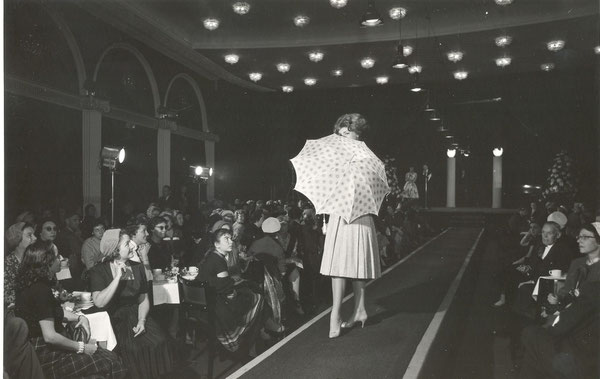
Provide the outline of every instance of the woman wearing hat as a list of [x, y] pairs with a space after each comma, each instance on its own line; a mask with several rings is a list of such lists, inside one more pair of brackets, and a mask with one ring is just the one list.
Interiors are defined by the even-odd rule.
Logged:
[[52, 287], [54, 280], [54, 276], [60, 269], [60, 262], [49, 244], [43, 241], [39, 241], [26, 248], [17, 280], [17, 290], [15, 310], [15, 314], [26, 322], [29, 332], [30, 341], [33, 346], [38, 357], [46, 378], [89, 377], [119, 378], [124, 376], [125, 372], [117, 355], [112, 352], [99, 347], [91, 340], [87, 342], [85, 337], [78, 341], [70, 337], [62, 322], [73, 322], [76, 328], [82, 327], [84, 335], [89, 336], [90, 330], [89, 322], [85, 316], [78, 315], [62, 308], [59, 301], [53, 294]]
[[109, 313], [124, 363], [128, 369], [130, 378], [156, 378], [170, 371], [172, 367], [172, 354], [165, 335], [154, 321], [148, 317], [150, 303], [147, 295], [148, 287], [143, 264], [129, 260], [133, 253], [130, 236], [120, 229], [106, 230], [102, 238], [100, 247], [104, 256], [103, 262], [95, 266], [90, 272], [90, 287], [94, 303], [96, 307]]
[[34, 225], [24, 222], [18, 222], [10, 227], [6, 233], [7, 247], [14, 250], [6, 257], [4, 269], [4, 301], [5, 309], [14, 305], [15, 299], [15, 285], [18, 271], [27, 247], [35, 242], [37, 238], [34, 234]]

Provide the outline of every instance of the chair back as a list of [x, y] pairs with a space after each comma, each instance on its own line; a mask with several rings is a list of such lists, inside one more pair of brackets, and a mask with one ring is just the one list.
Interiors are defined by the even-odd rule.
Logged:
[[208, 282], [199, 281], [197, 280], [191, 281], [180, 278], [180, 282], [182, 286], [183, 302], [191, 305], [205, 309], [209, 306], [210, 298], [210, 293], [209, 289]]

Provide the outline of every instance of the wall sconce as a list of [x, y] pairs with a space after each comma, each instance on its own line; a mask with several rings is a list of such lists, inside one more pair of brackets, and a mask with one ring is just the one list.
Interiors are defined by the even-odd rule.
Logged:
[[452, 149], [447, 149], [447, 157], [450, 158], [454, 158], [456, 155], [457, 150], [454, 148], [450, 148]]
[[496, 157], [501, 157], [503, 154], [503, 148], [501, 147], [497, 147], [493, 149], [493, 155]]

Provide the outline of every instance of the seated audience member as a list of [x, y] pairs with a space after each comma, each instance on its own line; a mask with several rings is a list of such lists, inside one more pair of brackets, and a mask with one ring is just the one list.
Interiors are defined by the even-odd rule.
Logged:
[[299, 255], [298, 248], [299, 244], [297, 230], [294, 230], [294, 235], [290, 232], [289, 227], [288, 216], [279, 216], [278, 219], [280, 223], [280, 229], [276, 236], [276, 238], [284, 249], [284, 253], [286, 269], [284, 283], [290, 283], [285, 287], [292, 290], [287, 292], [292, 295], [291, 299], [293, 303], [294, 311], [302, 316], [304, 313], [300, 303], [300, 292], [301, 278], [299, 270], [299, 267], [302, 267], [302, 260]]
[[233, 230], [233, 239], [239, 249], [241, 243], [241, 239], [245, 229], [246, 215], [242, 209], [239, 209], [234, 212], [235, 217], [235, 221], [232, 226]]
[[281, 243], [277, 238], [277, 234], [281, 228], [281, 223], [277, 218], [269, 217], [262, 223], [261, 228], [264, 236], [254, 241], [250, 246], [247, 253], [250, 256], [254, 256], [258, 254], [267, 254], [273, 257], [276, 261], [279, 272], [283, 276], [286, 272], [286, 265], [284, 248]]
[[543, 378], [580, 379], [597, 377], [598, 370], [600, 307], [600, 282], [588, 282], [581, 287], [580, 295], [570, 307], [551, 317], [544, 326], [531, 326], [525, 329], [521, 337], [525, 352], [520, 373], [520, 378], [525, 379]]
[[41, 220], [37, 225], [37, 229], [36, 231], [38, 239], [45, 242], [49, 242], [52, 246], [52, 248], [56, 255], [59, 255], [59, 251], [55, 243], [58, 231], [58, 227], [56, 222], [52, 219], [47, 218]]
[[541, 225], [546, 221], [547, 217], [545, 211], [541, 208], [537, 202], [531, 202], [530, 205], [530, 223], [535, 223], [539, 225]]
[[93, 228], [97, 218], [96, 211], [96, 207], [92, 204], [87, 204], [84, 208], [84, 214], [82, 219], [80, 228], [81, 230], [81, 235], [83, 239], [88, 238], [92, 233], [92, 228]]
[[591, 224], [585, 224], [581, 229], [577, 238], [580, 254], [586, 255], [572, 261], [570, 265], [564, 285], [558, 292], [557, 297], [552, 293], [548, 294], [547, 300], [549, 304], [554, 305], [560, 304], [563, 307], [570, 303], [578, 296], [580, 287], [587, 282], [593, 282], [600, 281], [600, 223], [595, 222]]
[[133, 254], [130, 236], [119, 229], [110, 229], [105, 232], [101, 242], [101, 250], [104, 256], [103, 262], [95, 266], [89, 273], [90, 287], [94, 303], [96, 307], [109, 313], [123, 361], [128, 370], [128, 377], [135, 378], [157, 378], [166, 373], [170, 372], [172, 368], [172, 353], [166, 335], [162, 332], [157, 323], [148, 317], [150, 302], [147, 294], [148, 290], [148, 284], [143, 265], [129, 260]]
[[261, 229], [262, 224], [266, 217], [262, 209], [258, 209], [251, 214], [249, 222], [246, 226], [243, 234], [240, 240], [240, 251], [245, 253], [252, 243], [264, 235]]
[[81, 250], [81, 258], [84, 265], [87, 270], [91, 269], [95, 265], [100, 262], [103, 256], [100, 250], [100, 242], [105, 231], [105, 226], [104, 222], [100, 219], [96, 219], [90, 224], [92, 235], [84, 241]]
[[228, 351], [235, 352], [242, 346], [249, 350], [253, 345], [258, 331], [262, 326], [262, 316], [264, 304], [262, 296], [248, 287], [248, 282], [241, 280], [237, 281], [232, 278], [228, 270], [226, 257], [231, 252], [233, 245], [231, 231], [224, 229], [218, 229], [213, 236], [213, 248], [206, 256], [200, 267], [199, 279], [208, 281], [217, 293], [215, 309], [216, 317], [216, 331], [218, 340]]
[[44, 375], [39, 360], [35, 351], [29, 340], [29, 332], [26, 322], [22, 319], [10, 314], [6, 314], [4, 322], [4, 377], [15, 378], [44, 379]]
[[578, 258], [578, 249], [577, 242], [575, 239], [575, 237], [566, 233], [566, 227], [568, 220], [566, 215], [560, 211], [556, 211], [548, 215], [547, 221], [555, 222], [560, 226], [561, 235], [558, 242], [567, 245], [572, 254], [571, 259]]
[[147, 215], [148, 219], [151, 219], [155, 217], [159, 217], [161, 210], [157, 203], [151, 203], [148, 207], [146, 213], [146, 217]]
[[[516, 287], [518, 303], [515, 310], [519, 313], [531, 316], [532, 311], [535, 313], [533, 302], [531, 295], [535, 284], [539, 277], [547, 275], [550, 270], [558, 269], [565, 272], [571, 260], [572, 253], [568, 245], [558, 242], [561, 235], [559, 226], [554, 222], [546, 222], [542, 228], [542, 239], [543, 247], [530, 257], [525, 264], [518, 266], [512, 273], [509, 288], [505, 288], [507, 296], [513, 293], [514, 289], [514, 284], [519, 283]], [[546, 296], [541, 291], [539, 295]]]
[[62, 308], [59, 301], [53, 294], [52, 288], [54, 275], [60, 270], [60, 262], [48, 243], [40, 241], [26, 248], [22, 264], [18, 274], [17, 282], [15, 314], [26, 322], [29, 332], [30, 341], [36, 352], [46, 378], [89, 377], [96, 375], [108, 378], [119, 378], [124, 376], [125, 372], [118, 357], [114, 353], [97, 346], [93, 340], [88, 343], [74, 340], [65, 336], [64, 321], [75, 323], [75, 328], [83, 327], [84, 335], [90, 336], [89, 322], [85, 316], [81, 316]]
[[12, 307], [15, 302], [15, 288], [17, 276], [26, 248], [35, 242], [37, 239], [34, 234], [34, 225], [23, 222], [18, 222], [10, 227], [7, 231], [5, 237], [7, 241], [7, 246], [12, 252], [6, 256], [4, 268], [4, 302], [5, 310]]
[[134, 253], [131, 259], [132, 260], [143, 264], [147, 280], [149, 281], [153, 279], [148, 255], [150, 248], [150, 244], [147, 239], [149, 235], [146, 226], [147, 219], [144, 217], [142, 218], [135, 218], [130, 220], [126, 228], [127, 235], [130, 235], [134, 248]]
[[170, 268], [172, 263], [172, 258], [163, 240], [166, 233], [166, 227], [167, 221], [161, 217], [155, 217], [150, 220], [148, 227], [150, 234], [150, 241], [149, 239], [150, 247], [148, 253], [148, 258], [151, 269], [161, 269]]
[[179, 261], [184, 251], [184, 244], [182, 231], [176, 227], [176, 221], [172, 213], [173, 212], [162, 212], [160, 217], [166, 220], [165, 235], [163, 239], [163, 243], [167, 249], [174, 262], [173, 265], [179, 266]]
[[83, 272], [83, 263], [81, 257], [81, 250], [83, 242], [81, 237], [80, 222], [80, 215], [75, 211], [66, 212], [65, 227], [60, 230], [56, 238], [56, 244], [61, 255], [64, 257], [69, 259], [69, 266], [72, 277], [72, 283], [67, 284], [70, 290], [83, 289], [83, 284], [81, 280], [81, 275]]

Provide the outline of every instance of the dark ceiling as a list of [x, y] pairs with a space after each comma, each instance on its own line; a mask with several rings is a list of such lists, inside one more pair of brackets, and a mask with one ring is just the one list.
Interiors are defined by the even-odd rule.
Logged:
[[[388, 84], [411, 83], [415, 78], [406, 70], [391, 69], [399, 39], [413, 48], [413, 53], [407, 57], [408, 63], [422, 66], [420, 80], [441, 82], [454, 79], [453, 72], [460, 70], [468, 71], [468, 78], [498, 75], [503, 72], [538, 72], [542, 63], [553, 63], [555, 71], [594, 65], [594, 47], [600, 45], [599, 16], [599, 2], [595, 0], [514, 0], [511, 5], [499, 6], [492, 0], [376, 0], [372, 2], [381, 15], [384, 23], [376, 27], [360, 27], [359, 22], [367, 8], [368, 0], [348, 0], [347, 5], [339, 9], [333, 8], [328, 0], [245, 0], [251, 9], [244, 15], [236, 14], [231, 7], [237, 0], [171, 0], [139, 1], [85, 2], [79, 4], [106, 21], [140, 38], [173, 56], [174, 52], [189, 61], [188, 65], [214, 79], [223, 79], [239, 85], [258, 90], [281, 90], [282, 85], [291, 85], [296, 90], [376, 85], [376, 76], [388, 76]], [[402, 20], [390, 19], [389, 9], [402, 6], [408, 12]], [[557, 52], [550, 52], [545, 45], [555, 39], [565, 40], [565, 48]], [[461, 50], [465, 55], [459, 63], [450, 62], [445, 55], [451, 50]], [[512, 37], [512, 43], [506, 47], [495, 46], [494, 39], [503, 34]], [[206, 17], [220, 20], [219, 28], [211, 31], [204, 28], [203, 21]], [[504, 68], [497, 67], [494, 60], [502, 56], [512, 57], [512, 63]], [[311, 21], [303, 27], [294, 26], [293, 18], [305, 14]], [[325, 54], [321, 62], [310, 62], [307, 54], [312, 51], [319, 51]], [[233, 65], [224, 62], [224, 55], [232, 53], [239, 55], [239, 62]], [[369, 56], [376, 62], [371, 69], [361, 68], [360, 60]], [[286, 73], [277, 72], [276, 63], [287, 62], [291, 69]], [[254, 84], [249, 79], [250, 72], [261, 72], [262, 78]], [[303, 83], [306, 77], [316, 78], [318, 83], [310, 88]], [[330, 74], [333, 69], [343, 69], [343, 76], [335, 77]]]

